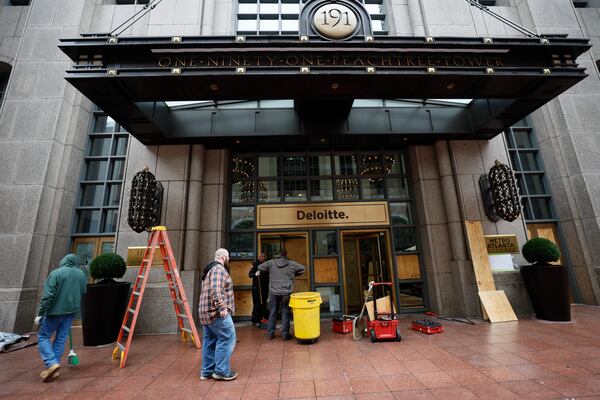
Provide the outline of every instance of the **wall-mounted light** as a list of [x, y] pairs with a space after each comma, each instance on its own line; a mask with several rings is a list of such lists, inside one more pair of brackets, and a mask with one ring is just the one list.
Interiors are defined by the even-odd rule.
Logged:
[[376, 71], [375, 67], [366, 67], [366, 72], [370, 74], [374, 74]]
[[118, 75], [118, 73], [117, 69], [108, 69], [107, 72], [107, 76], [109, 76], [113, 77]]
[[171, 68], [171, 74], [174, 75], [181, 75], [181, 68]]
[[236, 42], [239, 43], [244, 43], [246, 41], [245, 36], [236, 36], [235, 39]]
[[219, 86], [218, 85], [213, 83], [209, 85], [209, 89], [213, 91], [217, 91], [219, 90]]
[[111, 44], [117, 44], [118, 42], [118, 38], [114, 36], [112, 36], [108, 38], [108, 43]]
[[446, 88], [448, 90], [452, 90], [457, 86], [453, 83], [451, 83], [447, 85]]
[[425, 38], [425, 42], [428, 43], [434, 43], [434, 38], [429, 36]]
[[303, 36], [300, 36], [300, 42], [306, 43], [304, 42], [309, 42], [309, 37], [305, 35], [301, 35]]
[[300, 73], [305, 74], [311, 73], [310, 72], [310, 68], [308, 67], [301, 67], [300, 69]]
[[236, 73], [239, 74], [245, 74], [246, 72], [246, 68], [242, 67], [238, 67], [237, 69], [236, 67]]
[[493, 39], [488, 37], [484, 38], [483, 39], [483, 43], [486, 44], [491, 44], [493, 43]]
[[330, 89], [337, 90], [340, 86], [340, 84], [338, 83], [332, 83], [330, 87], [332, 88]]
[[182, 42], [182, 38], [178, 36], [175, 36], [171, 38], [171, 42], [175, 44], [180, 44]]
[[427, 73], [431, 74], [435, 74], [436, 72], [436, 68], [432, 67], [429, 67], [426, 69]]
[[372, 36], [365, 36], [364, 39], [365, 42], [370, 43], [374, 42], [374, 37]]
[[543, 70], [543, 74], [546, 75], [547, 75], [551, 74], [551, 70], [548, 68], [544, 68]]
[[492, 68], [486, 68], [485, 72], [487, 73], [485, 74], [494, 74], [495, 72], [496, 71]]
[[501, 219], [511, 222], [517, 219], [521, 214], [521, 208], [520, 197], [517, 182], [512, 169], [498, 160], [496, 160], [494, 165], [490, 170], [488, 174], [483, 174], [480, 178], [479, 182], [484, 202], [484, 206], [486, 214], [491, 221], [496, 222]]

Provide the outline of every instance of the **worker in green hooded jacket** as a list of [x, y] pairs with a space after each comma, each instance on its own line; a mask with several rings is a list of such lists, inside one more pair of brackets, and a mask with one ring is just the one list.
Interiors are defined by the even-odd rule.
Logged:
[[[46, 368], [39, 374], [44, 382], [55, 379], [59, 376], [60, 362], [74, 317], [80, 310], [82, 297], [86, 291], [87, 280], [85, 274], [81, 269], [81, 262], [78, 256], [69, 253], [61, 261], [58, 268], [52, 271], [46, 280], [38, 314], [34, 322], [40, 325], [38, 336], [38, 349]], [[53, 334], [55, 334], [54, 342], [50, 341]]]

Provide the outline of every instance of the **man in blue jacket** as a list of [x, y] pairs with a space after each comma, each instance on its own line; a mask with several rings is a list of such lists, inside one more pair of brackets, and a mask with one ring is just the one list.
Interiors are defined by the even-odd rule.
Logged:
[[[46, 369], [41, 372], [40, 376], [44, 382], [52, 380], [59, 376], [60, 363], [74, 316], [80, 311], [81, 299], [85, 293], [87, 283], [85, 273], [80, 269], [81, 263], [79, 257], [73, 254], [69, 254], [60, 261], [59, 268], [52, 271], [45, 282], [44, 292], [35, 322], [40, 324], [38, 335], [38, 348]], [[51, 340], [51, 336], [55, 333], [54, 343]]]

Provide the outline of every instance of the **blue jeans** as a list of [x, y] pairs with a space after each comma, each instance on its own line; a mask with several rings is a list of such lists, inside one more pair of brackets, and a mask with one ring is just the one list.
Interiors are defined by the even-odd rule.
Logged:
[[290, 295], [275, 295], [271, 293], [269, 295], [270, 310], [267, 331], [269, 335], [274, 335], [276, 327], [277, 308], [280, 305], [282, 317], [281, 316], [282, 324], [281, 330], [283, 336], [289, 335], [290, 325], [290, 310], [289, 305]]
[[[68, 337], [72, 322], [75, 316], [75, 312], [71, 314], [46, 316], [41, 319], [38, 335], [38, 349], [44, 363], [47, 368], [54, 364], [60, 364], [60, 360], [64, 352], [66, 341]], [[51, 336], [55, 333], [54, 343], [51, 340]]]
[[227, 375], [231, 372], [230, 359], [234, 349], [236, 341], [236, 334], [235, 329], [231, 315], [229, 314], [224, 318], [218, 318], [209, 325], [203, 325], [202, 359], [201, 374], [204, 376], [209, 376], [215, 373], [219, 375]]

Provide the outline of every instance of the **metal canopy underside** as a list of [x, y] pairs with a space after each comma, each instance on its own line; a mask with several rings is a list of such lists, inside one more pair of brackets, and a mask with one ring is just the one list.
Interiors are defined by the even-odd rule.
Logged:
[[[502, 131], [585, 78], [585, 69], [577, 67], [576, 58], [590, 47], [587, 39], [550, 38], [546, 39], [418, 38], [378, 37], [372, 42], [354, 39], [342, 42], [325, 42], [312, 37], [302, 42], [297, 36], [249, 37], [118, 38], [94, 37], [61, 40], [60, 48], [75, 62], [66, 73], [66, 79], [144, 144], [201, 143], [218, 146], [236, 143], [240, 141], [271, 142], [277, 137], [286, 141], [312, 141], [312, 137], [326, 137], [332, 142], [346, 143], [375, 135], [389, 142], [427, 143], [439, 139], [489, 139]], [[295, 99], [296, 109], [170, 109], [165, 101], [232, 100]], [[352, 99], [474, 99], [465, 107], [435, 107], [426, 104], [399, 108], [351, 108]]]

